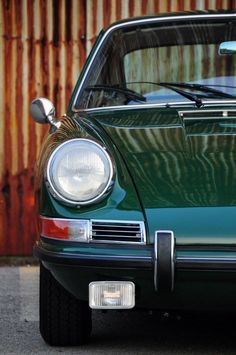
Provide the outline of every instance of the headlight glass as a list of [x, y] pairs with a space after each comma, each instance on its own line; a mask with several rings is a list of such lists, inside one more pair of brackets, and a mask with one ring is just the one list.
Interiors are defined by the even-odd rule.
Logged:
[[73, 139], [62, 144], [53, 152], [49, 160], [47, 170], [47, 180], [54, 196], [59, 198], [69, 203], [76, 204], [86, 204], [98, 199], [105, 193], [109, 186], [110, 186], [113, 174], [113, 169], [111, 160], [104, 148], [95, 142], [87, 139]]

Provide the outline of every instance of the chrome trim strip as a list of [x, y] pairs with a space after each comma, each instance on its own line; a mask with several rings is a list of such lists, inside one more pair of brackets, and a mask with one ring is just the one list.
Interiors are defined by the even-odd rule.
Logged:
[[170, 231], [171, 235], [171, 291], [175, 290], [174, 289], [175, 272], [175, 255], [174, 250], [175, 244], [175, 240], [173, 231]]
[[157, 230], [155, 233], [154, 248], [154, 287], [156, 291], [158, 290], [157, 279], [157, 251], [158, 247], [157, 234]]
[[105, 255], [84, 253], [80, 253], [60, 252], [50, 251], [37, 243], [36, 243], [34, 247], [34, 255], [38, 257], [41, 260], [52, 263], [61, 264], [73, 265], [93, 267], [106, 267], [126, 269], [131, 267], [136, 268], [143, 270], [148, 270], [152, 273], [152, 257], [146, 256], [122, 255]]
[[236, 102], [236, 100], [234, 99], [227, 99], [229, 100], [225, 99], [224, 100], [222, 99], [223, 100], [217, 99], [213, 100], [202, 100], [202, 103], [205, 104], [217, 105], [221, 105], [222, 103], [225, 104], [235, 104]]
[[186, 101], [180, 102], [182, 101], [176, 101], [178, 102], [159, 103], [141, 104], [127, 105], [107, 106], [91, 108], [83, 109], [76, 109], [72, 111], [77, 112], [91, 112], [96, 111], [119, 110], [129, 109], [130, 110], [135, 109], [146, 108], [165, 107], [176, 107], [185, 105], [188, 106], [195, 106], [195, 103], [192, 101]]
[[[180, 111], [178, 112], [180, 117], [185, 121], [199, 120], [203, 119], [212, 120], [219, 120], [226, 119], [230, 120], [234, 118], [236, 118], [236, 110], [234, 109], [220, 109], [210, 110], [206, 109], [208, 110], [196, 110], [184, 111]], [[209, 113], [215, 113], [215, 116], [213, 116], [207, 117], [208, 112]], [[233, 116], [228, 116], [228, 113], [235, 113], [235, 117]], [[192, 115], [188, 117], [185, 116], [188, 115]], [[200, 113], [202, 113], [202, 116], [200, 116]]]
[[[103, 196], [107, 193], [111, 186], [113, 181], [115, 172], [114, 171], [114, 167], [110, 156], [107, 151], [105, 147], [92, 140], [83, 138], [76, 138], [65, 141], [61, 144], [52, 152], [48, 161], [47, 164], [45, 175], [45, 179], [47, 187], [48, 187], [49, 191], [54, 198], [68, 205], [79, 207], [83, 205], [88, 205], [95, 202], [100, 200], [102, 196]], [[66, 198], [58, 192], [54, 186], [53, 186], [50, 175], [50, 166], [53, 159], [57, 152], [65, 145], [76, 141], [83, 142], [85, 141], [91, 144], [95, 145], [101, 149], [105, 155], [108, 161], [110, 172], [109, 178], [106, 185], [101, 193], [95, 197], [89, 200], [85, 201], [78, 201], [70, 200]]]
[[[236, 109], [222, 109], [221, 108], [217, 109], [203, 110], [201, 111], [205, 113], [206, 112], [216, 113], [217, 112], [225, 112], [223, 111], [231, 112], [235, 112], [236, 114]], [[185, 110], [187, 111], [183, 110], [185, 111], [179, 111], [179, 114], [183, 115], [187, 113], [188, 114], [197, 113], [195, 112], [199, 113], [201, 110]]]
[[190, 121], [203, 120], [201, 119], [208, 120], [220, 120], [225, 119], [223, 120], [227, 119], [225, 120], [229, 119], [228, 120], [235, 118], [231, 116], [227, 117], [226, 117], [222, 115], [221, 117], [217, 116], [213, 116], [207, 117], [203, 116], [189, 117], [185, 117], [183, 116], [184, 121]]
[[[159, 108], [157, 107], [165, 108], [169, 108], [167, 107], [174, 108], [178, 108], [178, 106], [196, 106], [195, 102], [191, 101], [184, 101], [182, 102], [173, 102], [150, 104], [141, 104], [133, 105], [127, 106], [129, 105], [123, 105], [98, 107], [86, 109], [73, 109], [73, 112], [79, 113], [82, 112], [93, 112], [100, 111], [123, 110], [140, 109]], [[222, 101], [206, 101], [202, 100], [203, 107], [214, 106], [225, 105], [229, 105], [236, 104], [236, 100], [226, 101], [220, 100]]]
[[235, 262], [236, 264], [236, 256], [235, 258], [231, 257], [194, 257], [176, 257], [176, 262], [181, 262], [185, 263], [192, 262], [197, 264], [198, 263], [209, 263], [209, 264], [217, 262], [222, 263], [230, 263]]
[[85, 81], [89, 71], [98, 52], [106, 39], [110, 33], [118, 29], [132, 25], [139, 24], [165, 22], [169, 21], [182, 20], [192, 20], [222, 18], [235, 18], [236, 14], [202, 14], [200, 15], [171, 16], [152, 18], [148, 18], [130, 21], [129, 21], [122, 23], [116, 24], [108, 28], [95, 51], [86, 70], [75, 95], [75, 96], [72, 107], [72, 111], [76, 112], [75, 105], [81, 89]]
[[219, 133], [221, 132], [215, 133], [211, 132], [209, 133], [201, 133], [197, 134], [199, 133], [193, 134], [187, 134], [187, 137], [197, 137], [195, 136], [199, 137], [214, 136], [235, 136], [236, 134], [236, 133]]
[[212, 270], [212, 271], [216, 270], [220, 271], [220, 270], [224, 271], [231, 270], [236, 271], [236, 257], [177, 257], [176, 261], [176, 265], [177, 269], [189, 270]]

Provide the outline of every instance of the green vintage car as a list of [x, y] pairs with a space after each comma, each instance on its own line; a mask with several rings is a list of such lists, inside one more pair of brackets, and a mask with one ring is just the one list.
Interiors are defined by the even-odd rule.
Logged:
[[66, 115], [60, 120], [55, 118], [55, 110], [51, 102], [43, 98], [34, 99], [30, 108], [33, 118], [40, 123], [50, 123], [50, 129], [43, 146], [37, 169], [37, 181], [36, 192], [39, 215], [39, 240], [33, 249], [40, 262], [40, 331], [45, 341], [52, 345], [65, 345], [82, 344], [88, 340], [91, 332], [91, 309], [130, 309], [134, 307], [167, 311], [176, 310], [236, 310], [236, 58], [236, 13], [197, 12], [130, 19], [116, 23], [100, 33], [82, 71], [69, 103]]

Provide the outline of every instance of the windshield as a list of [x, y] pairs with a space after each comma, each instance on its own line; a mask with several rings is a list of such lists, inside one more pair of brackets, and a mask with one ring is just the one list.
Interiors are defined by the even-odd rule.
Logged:
[[[236, 29], [235, 22], [228, 18], [215, 19], [203, 19], [182, 20], [167, 22], [153, 22], [142, 24], [126, 25], [111, 31], [99, 49], [76, 99], [76, 108], [82, 109], [108, 106], [139, 105], [162, 103], [189, 102], [204, 99], [216, 99], [220, 100], [236, 96], [236, 55], [218, 55], [219, 46], [222, 42], [236, 40]], [[191, 84], [202, 84], [200, 85], [188, 85]]]

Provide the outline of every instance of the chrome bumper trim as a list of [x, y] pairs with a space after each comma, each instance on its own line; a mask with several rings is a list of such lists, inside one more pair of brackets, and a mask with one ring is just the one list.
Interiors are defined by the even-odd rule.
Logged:
[[236, 257], [177, 257], [176, 260], [176, 266], [178, 269], [193, 270], [236, 270]]

